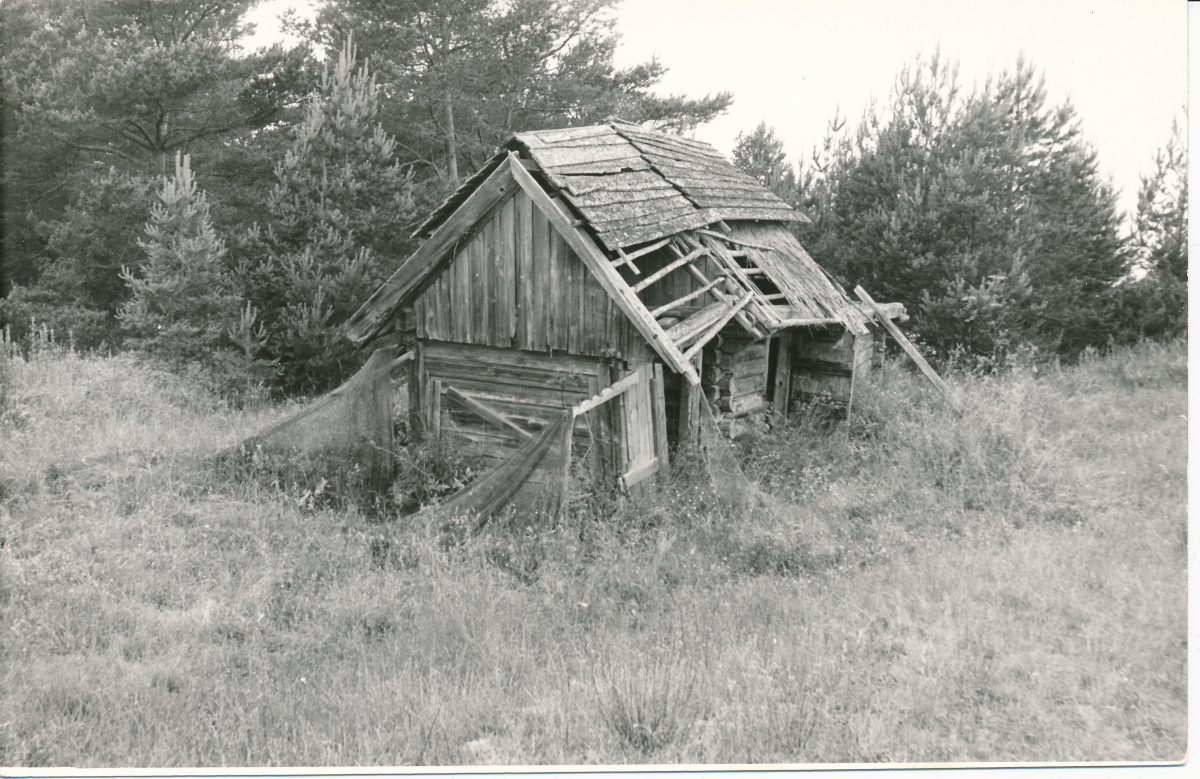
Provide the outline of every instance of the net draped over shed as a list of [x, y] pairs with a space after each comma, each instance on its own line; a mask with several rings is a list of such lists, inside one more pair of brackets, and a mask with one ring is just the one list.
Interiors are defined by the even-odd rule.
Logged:
[[383, 347], [374, 352], [363, 367], [346, 383], [304, 408], [248, 438], [225, 455], [287, 463], [287, 472], [309, 476], [308, 481], [323, 479], [330, 484], [338, 483], [371, 497], [385, 496], [392, 483], [394, 473], [392, 391], [391, 375], [398, 351], [396, 347]]

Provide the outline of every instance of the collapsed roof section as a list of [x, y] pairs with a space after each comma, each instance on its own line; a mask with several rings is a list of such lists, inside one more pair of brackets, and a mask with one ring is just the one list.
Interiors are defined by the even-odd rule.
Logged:
[[[397, 311], [415, 297], [453, 254], [453, 248], [492, 209], [519, 188], [525, 191], [659, 356], [693, 385], [699, 381], [691, 359], [727, 323], [736, 321], [757, 339], [790, 327], [840, 325], [854, 333], [864, 333], [867, 319], [789, 233], [785, 223], [808, 220], [756, 181], [737, 170], [707, 144], [621, 124], [519, 134], [439, 206], [414, 234], [425, 242], [350, 320], [348, 336], [360, 344], [381, 333]], [[648, 305], [645, 290], [671, 273], [688, 273], [695, 281], [688, 294], [662, 305]], [[669, 252], [665, 267], [643, 274], [637, 258]], [[669, 314], [687, 308], [695, 312], [680, 322]], [[703, 257], [709, 277], [698, 267]]]

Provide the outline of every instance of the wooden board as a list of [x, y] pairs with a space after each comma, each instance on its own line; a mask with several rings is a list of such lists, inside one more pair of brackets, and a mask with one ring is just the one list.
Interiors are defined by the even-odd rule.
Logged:
[[842, 329], [827, 334], [821, 331], [798, 331], [794, 337], [791, 357], [792, 377], [792, 398], [807, 402], [817, 398], [827, 398], [835, 404], [848, 408], [851, 401], [853, 385], [853, 337]]
[[778, 336], [778, 347], [774, 381], [774, 412], [777, 421], [781, 423], [787, 420], [791, 394], [791, 379], [792, 333], [785, 331]]
[[638, 475], [629, 486], [638, 485], [638, 493], [650, 486], [648, 479], [657, 468], [655, 449], [656, 443], [651, 393], [654, 371], [654, 363], [648, 361], [631, 368], [638, 376], [638, 382], [620, 396], [625, 432], [624, 443], [626, 452], [625, 463], [626, 476], [631, 472]]
[[669, 465], [669, 453], [665, 391], [664, 369], [661, 363], [655, 362], [653, 368], [651, 391], [652, 414], [654, 427], [654, 450], [660, 464], [664, 466]]

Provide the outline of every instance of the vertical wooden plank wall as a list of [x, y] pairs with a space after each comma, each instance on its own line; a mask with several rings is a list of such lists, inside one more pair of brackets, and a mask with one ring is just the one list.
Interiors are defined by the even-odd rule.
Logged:
[[827, 398], [836, 404], [848, 407], [851, 401], [854, 361], [853, 336], [841, 329], [833, 330], [810, 329], [806, 331], [799, 331], [793, 340], [792, 361], [792, 397], [804, 401], [820, 398]]
[[532, 317], [534, 292], [536, 281], [533, 264], [533, 205], [530, 199], [519, 193], [513, 198], [516, 210], [515, 233], [516, 259], [517, 328], [515, 346], [526, 346], [531, 345], [535, 325]]
[[496, 316], [493, 326], [493, 346], [510, 347], [516, 330], [516, 293], [517, 285], [516, 262], [516, 200], [510, 197], [501, 206], [498, 217], [499, 221], [496, 239], [496, 283], [493, 290], [496, 303]]
[[549, 351], [592, 356], [616, 356], [637, 362], [643, 350], [641, 338], [562, 237], [522, 191], [498, 206], [455, 250], [454, 258], [413, 305], [418, 338], [545, 352]]

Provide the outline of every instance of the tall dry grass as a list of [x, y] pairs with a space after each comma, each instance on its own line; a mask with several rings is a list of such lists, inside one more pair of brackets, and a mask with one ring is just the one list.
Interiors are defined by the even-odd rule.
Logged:
[[350, 509], [320, 509], [284, 488], [223, 480], [204, 467], [204, 457], [287, 411], [276, 408], [238, 409], [124, 356], [97, 359], [44, 343], [29, 354], [0, 357], [0, 560], [4, 669], [0, 685], [0, 762], [6, 765], [181, 766], [1172, 760], [1183, 756], [1186, 722], [1186, 347], [1150, 345], [1087, 359], [1071, 370], [1025, 369], [1003, 377], [951, 376], [969, 410], [956, 419], [918, 377], [891, 363], [860, 396], [861, 407], [847, 424], [829, 427], [817, 410], [800, 410], [786, 429], [739, 444], [746, 472], [782, 506], [738, 520], [682, 471], [652, 499], [602, 516], [581, 512], [559, 528], [494, 531], [458, 546], [412, 522], [380, 527]]

